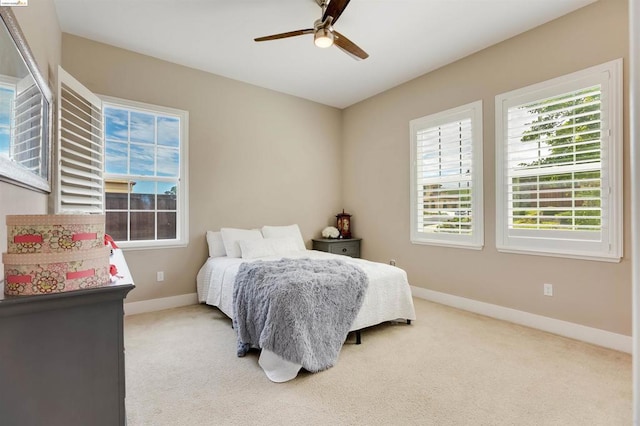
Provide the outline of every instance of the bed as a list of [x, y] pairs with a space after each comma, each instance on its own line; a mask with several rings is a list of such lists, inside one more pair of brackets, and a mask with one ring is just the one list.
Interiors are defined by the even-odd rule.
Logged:
[[[199, 302], [214, 306], [230, 318], [234, 317], [233, 298], [234, 284], [240, 267], [243, 263], [261, 261], [265, 262], [283, 259], [339, 259], [348, 264], [355, 265], [365, 272], [369, 281], [361, 306], [349, 331], [356, 331], [388, 321], [401, 320], [409, 322], [416, 318], [410, 289], [405, 271], [395, 266], [318, 251], [306, 249], [297, 225], [279, 227], [264, 227], [260, 230], [241, 230], [230, 228], [222, 228], [220, 232], [207, 231], [207, 240], [209, 247], [209, 257], [197, 274], [197, 290]], [[267, 350], [262, 350], [258, 362], [269, 379], [275, 382], [283, 382], [295, 378], [302, 365], [286, 360]]]

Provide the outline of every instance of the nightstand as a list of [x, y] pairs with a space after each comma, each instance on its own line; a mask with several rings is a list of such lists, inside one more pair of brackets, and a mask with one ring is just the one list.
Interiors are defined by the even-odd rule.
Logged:
[[313, 245], [313, 249], [330, 253], [350, 256], [356, 258], [360, 258], [360, 250], [361, 238], [353, 238], [349, 239], [312, 239]]

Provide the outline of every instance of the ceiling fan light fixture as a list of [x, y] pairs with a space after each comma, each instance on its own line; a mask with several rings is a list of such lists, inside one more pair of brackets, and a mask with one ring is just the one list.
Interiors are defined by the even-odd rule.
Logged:
[[314, 34], [314, 44], [320, 48], [328, 48], [335, 45], [355, 59], [366, 59], [369, 55], [349, 39], [340, 33], [334, 30], [333, 25], [341, 15], [351, 0], [315, 0], [322, 10], [322, 16], [314, 22], [313, 28], [304, 29], [255, 38], [254, 41], [258, 42], [281, 39], [310, 34]]
[[334, 35], [329, 29], [325, 28], [319, 28], [314, 34], [314, 43], [317, 47], [322, 48], [327, 48], [333, 45], [334, 41]]

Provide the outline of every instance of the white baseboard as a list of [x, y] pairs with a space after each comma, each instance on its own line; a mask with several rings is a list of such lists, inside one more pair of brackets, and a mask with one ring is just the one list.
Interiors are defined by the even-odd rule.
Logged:
[[[418, 287], [412, 286], [412, 294], [416, 297], [494, 318], [522, 325], [612, 349], [632, 354], [632, 337], [547, 317], [483, 302]], [[197, 293], [127, 303], [124, 304], [125, 315], [131, 315], [197, 304]]]
[[197, 293], [193, 293], [189, 294], [186, 294], [175, 296], [148, 300], [136, 302], [124, 303], [124, 307], [125, 315], [131, 315], [162, 310], [167, 309], [191, 305], [198, 304]]
[[412, 286], [412, 294], [416, 297], [464, 310], [537, 329], [604, 347], [632, 354], [632, 337], [581, 325], [504, 307], [422, 288]]

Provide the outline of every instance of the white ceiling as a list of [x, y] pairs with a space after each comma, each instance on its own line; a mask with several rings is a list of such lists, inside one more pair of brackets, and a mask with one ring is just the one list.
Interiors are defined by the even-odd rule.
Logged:
[[252, 41], [256, 37], [313, 27], [313, 21], [321, 16], [321, 8], [312, 0], [54, 0], [62, 31], [187, 66], [336, 107], [343, 108], [494, 44], [592, 3], [597, 0], [352, 0], [334, 28], [370, 54], [370, 58], [358, 62], [337, 48], [321, 49], [314, 46], [312, 34], [258, 43]]

